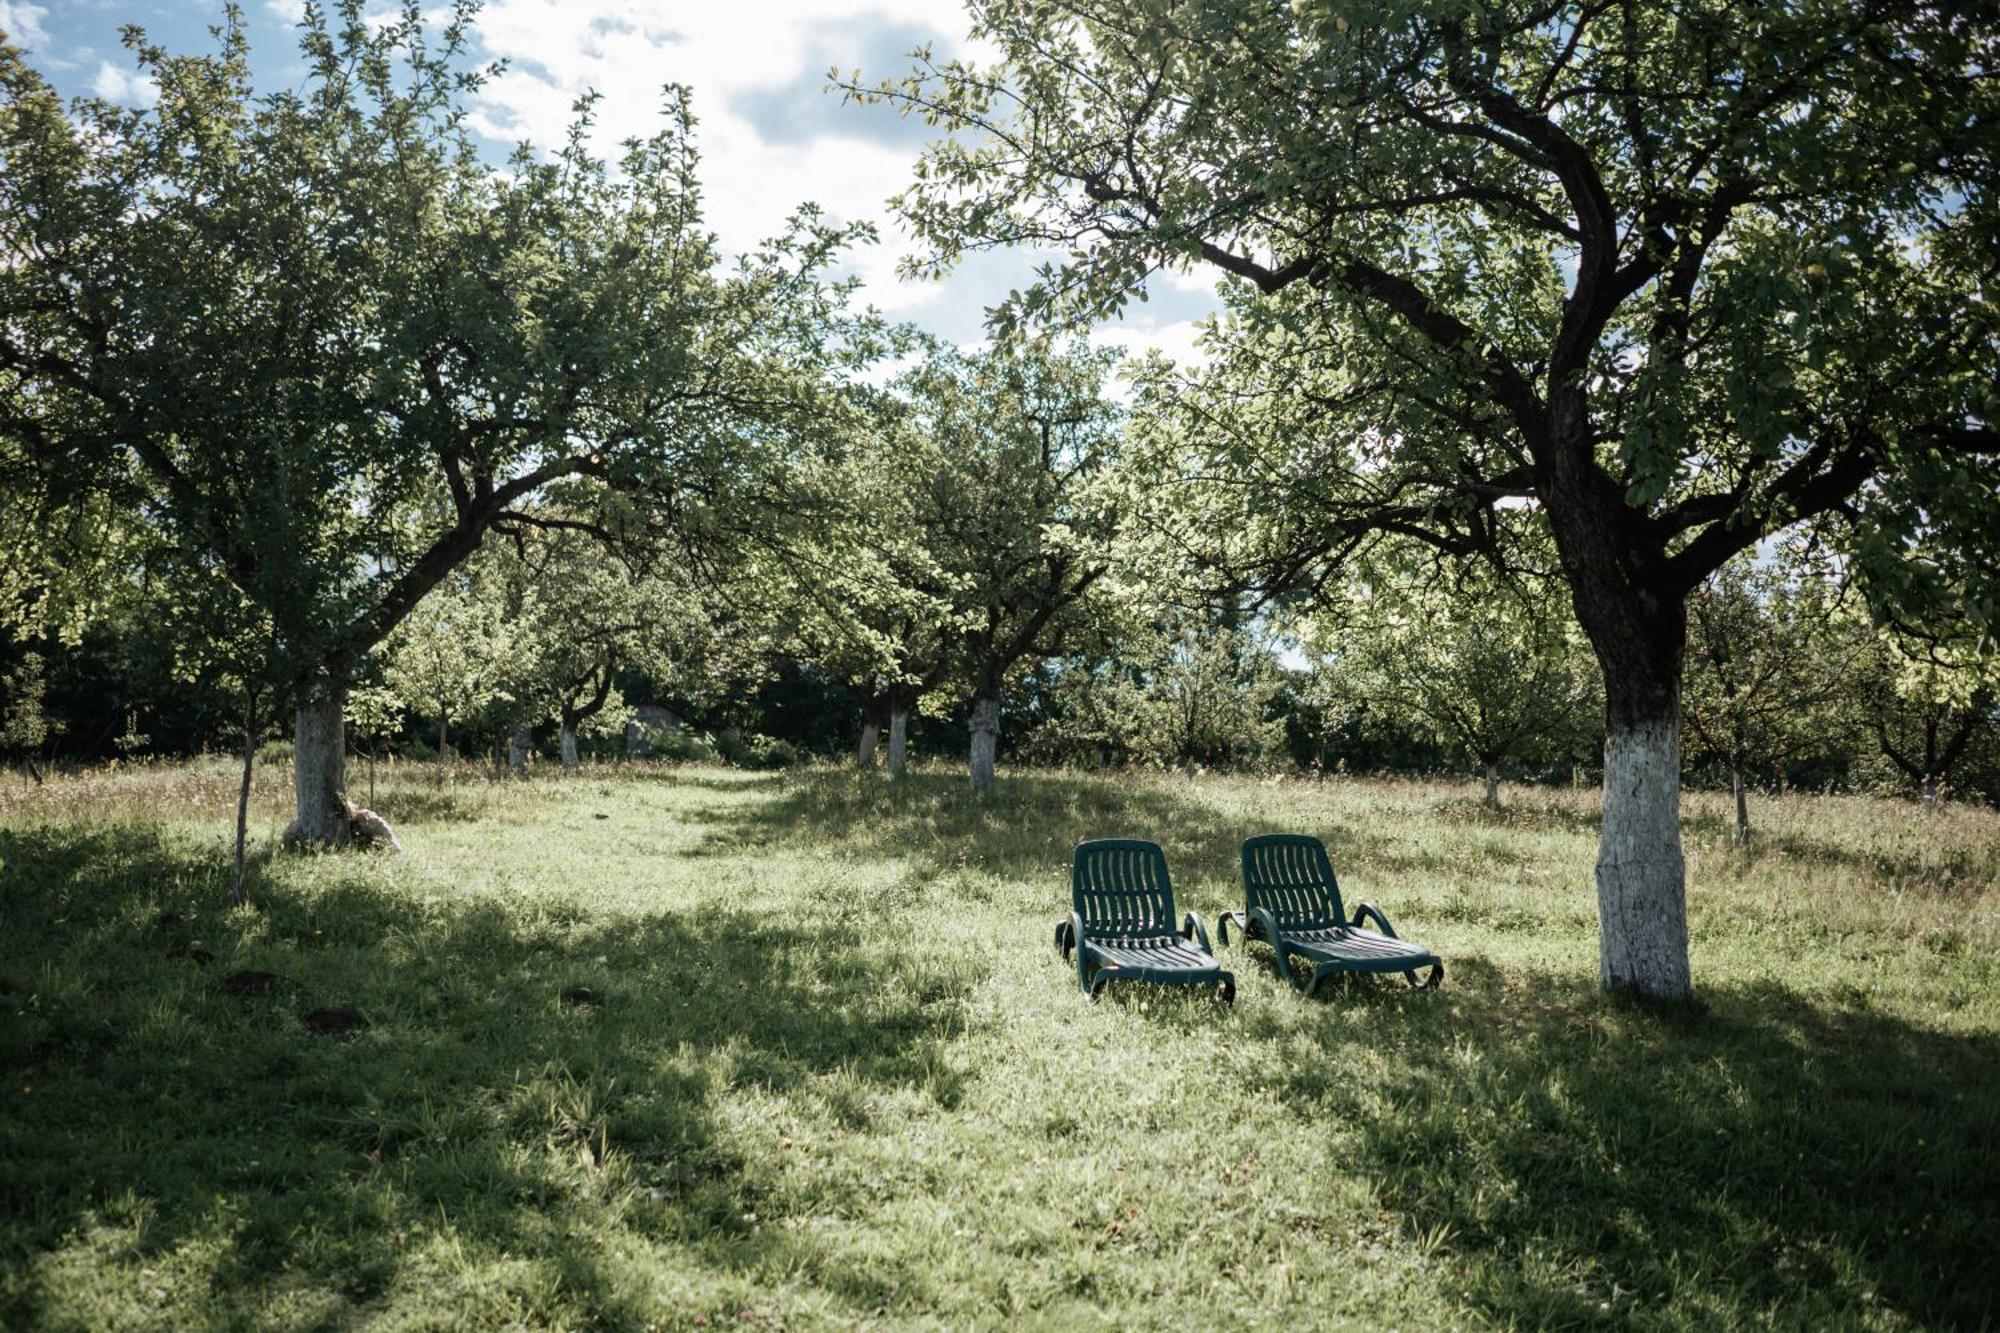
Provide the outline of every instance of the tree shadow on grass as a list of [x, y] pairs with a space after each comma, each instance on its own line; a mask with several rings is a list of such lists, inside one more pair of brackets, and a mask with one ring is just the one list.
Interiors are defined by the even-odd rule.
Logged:
[[[595, 1253], [604, 1216], [688, 1250], [721, 1271], [744, 1271], [787, 1240], [772, 1191], [776, 1144], [751, 1146], [716, 1114], [724, 1089], [849, 1127], [868, 1124], [881, 1097], [955, 1103], [963, 1087], [941, 1050], [961, 1029], [971, 976], [869, 950], [856, 929], [821, 920], [790, 922], [742, 913], [603, 921], [535, 904], [437, 900], [377, 883], [379, 868], [330, 858], [295, 885], [254, 885], [255, 910], [226, 909], [226, 872], [214, 856], [136, 825], [0, 831], [0, 1222], [0, 1326], [32, 1327], [75, 1315], [77, 1272], [92, 1291], [207, 1254], [202, 1319], [340, 1325], [393, 1288], [434, 1282], [446, 1231], [459, 1268], [487, 1261], [520, 1277], [521, 1290], [481, 1294], [489, 1308], [530, 1323], [623, 1319]], [[353, 1010], [363, 1025], [345, 1038], [313, 1035], [302, 1017], [330, 1005]], [[221, 979], [251, 969], [278, 975], [269, 996], [230, 995]]]
[[790, 781], [776, 799], [738, 807], [714, 807], [700, 813], [714, 828], [697, 852], [711, 856], [785, 845], [874, 851], [908, 860], [930, 874], [969, 869], [1006, 878], [1044, 880], [1060, 872], [1064, 884], [1073, 848], [1079, 841], [1131, 836], [1161, 843], [1177, 886], [1236, 879], [1241, 839], [1266, 829], [1254, 821], [1230, 820], [1197, 799], [1180, 796], [1164, 785], [1115, 783], [1091, 776], [1036, 772], [1003, 778], [996, 798], [974, 799], [961, 775], [915, 771], [900, 779], [848, 772], [823, 772]]
[[393, 825], [468, 822], [478, 819], [486, 813], [483, 803], [444, 788], [424, 787], [409, 787], [380, 793], [374, 810]]
[[1432, 801], [1428, 808], [1434, 817], [1444, 822], [1509, 830], [1574, 833], [1595, 835], [1601, 826], [1601, 811], [1593, 806], [1582, 808], [1549, 797], [1542, 788], [1521, 787], [1504, 797], [1498, 808], [1487, 806], [1480, 797], [1470, 795], [1448, 797]]
[[[1504, 1327], [1852, 1322], [1869, 1314], [1945, 1325], [1988, 1326], [1996, 1315], [1994, 1237], [2000, 1212], [2000, 1040], [1940, 1033], [1888, 1013], [1819, 1004], [1772, 984], [1710, 989], [1699, 1012], [1660, 1012], [1605, 1001], [1588, 987], [1545, 975], [1525, 979], [1471, 963], [1454, 966], [1448, 990], [1412, 1001], [1398, 980], [1339, 998], [1304, 1039], [1321, 1057], [1291, 1064], [1281, 1087], [1305, 1114], [1348, 1126], [1358, 1138], [1357, 1159], [1411, 1237], [1437, 1248], [1439, 1281]], [[1294, 1033], [1298, 1016], [1266, 1013], [1250, 1020], [1264, 1036]]]
[[620, 773], [621, 778], [682, 788], [733, 794], [748, 794], [773, 791], [791, 781], [794, 775], [781, 771], [720, 770], [707, 766], [685, 766], [669, 764], [635, 764]]

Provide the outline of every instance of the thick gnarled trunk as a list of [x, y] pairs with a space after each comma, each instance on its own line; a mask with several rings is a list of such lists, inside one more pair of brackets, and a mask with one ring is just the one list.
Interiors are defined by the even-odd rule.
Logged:
[[888, 747], [888, 773], [894, 777], [904, 776], [907, 764], [907, 728], [909, 712], [907, 707], [900, 704], [891, 708]]
[[565, 769], [576, 769], [580, 764], [576, 722], [565, 716], [561, 724], [559, 741], [561, 762]]
[[294, 744], [294, 781], [296, 814], [288, 839], [296, 844], [335, 847], [347, 843], [349, 827], [344, 804], [344, 690], [324, 685], [319, 690], [304, 697], [296, 709]]
[[524, 771], [533, 748], [533, 730], [527, 726], [520, 726], [515, 729], [510, 738], [508, 760], [510, 769], [516, 772]]
[[974, 796], [991, 796], [996, 788], [996, 767], [997, 745], [1000, 723], [1000, 704], [996, 697], [976, 697], [972, 705], [970, 727], [970, 785]]

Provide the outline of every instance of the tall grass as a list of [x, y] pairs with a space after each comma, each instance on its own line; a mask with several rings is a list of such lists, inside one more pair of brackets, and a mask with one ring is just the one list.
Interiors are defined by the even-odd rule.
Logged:
[[[513, 779], [471, 767], [385, 771], [378, 799], [410, 850], [406, 856], [269, 856], [290, 792], [282, 767], [257, 771], [252, 905], [227, 907], [228, 764], [98, 772], [0, 792], [0, 1326], [315, 1327], [1073, 1326], [1954, 1327], [1995, 1318], [2000, 1122], [2000, 819], [1985, 810], [1803, 795], [1759, 803], [1754, 845], [1732, 849], [1724, 799], [1688, 797], [1691, 930], [1701, 1011], [1654, 1014], [1595, 993], [1594, 792], [1512, 789], [1497, 815], [1460, 783], [1010, 774], [996, 803], [970, 802], [956, 772], [896, 782], [827, 769], [780, 775], [634, 768]], [[1165, 844], [1183, 902], [1209, 915], [1233, 901], [1240, 838], [1280, 827], [1325, 836], [1351, 899], [1371, 899], [1452, 964], [1440, 993], [1364, 984], [1309, 1003], [1278, 985], [1260, 948], [1224, 951], [1242, 986], [1233, 1011], [1196, 996], [1130, 993], [1090, 1006], [1048, 945], [1074, 841], [1127, 833]], [[317, 1036], [307, 1017], [343, 1009], [366, 1024], [345, 1036]], [[225, 977], [275, 973], [270, 995], [235, 995]]]

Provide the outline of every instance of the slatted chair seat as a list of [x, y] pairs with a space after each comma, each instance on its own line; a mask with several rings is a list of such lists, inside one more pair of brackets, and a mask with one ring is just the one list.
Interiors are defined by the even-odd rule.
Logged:
[[[1418, 985], [1417, 969], [1430, 968], [1425, 988], [1442, 983], [1444, 962], [1424, 947], [1401, 939], [1379, 907], [1372, 903], [1361, 903], [1351, 919], [1346, 918], [1332, 866], [1321, 840], [1304, 835], [1280, 834], [1251, 838], [1241, 848], [1247, 908], [1224, 913], [1218, 924], [1220, 942], [1227, 944], [1230, 924], [1236, 924], [1246, 938], [1273, 945], [1278, 974], [1312, 995], [1326, 977], [1339, 973], [1402, 973], [1412, 986]], [[1289, 960], [1296, 955], [1315, 964], [1308, 976], [1299, 976]], [[1362, 922], [1372, 919], [1379, 929], [1364, 929]]]
[[1152, 970], [1198, 970], [1211, 973], [1217, 968], [1216, 960], [1176, 935], [1161, 939], [1097, 940], [1091, 942], [1091, 947], [1103, 965], [1127, 969]]
[[1175, 907], [1164, 854], [1156, 844], [1138, 840], [1114, 839], [1086, 842], [1076, 847], [1072, 869], [1072, 914], [1056, 931], [1056, 944], [1067, 962], [1073, 955], [1080, 987], [1095, 1000], [1112, 981], [1147, 981], [1159, 984], [1214, 984], [1225, 1001], [1234, 1001], [1234, 975], [1220, 967], [1213, 955], [1205, 926], [1197, 914], [1189, 912], [1175, 930]]
[[1286, 939], [1295, 945], [1311, 946], [1311, 953], [1323, 961], [1341, 960], [1345, 970], [1359, 972], [1399, 972], [1430, 965], [1436, 961], [1429, 951], [1414, 943], [1366, 929], [1347, 927], [1328, 927], [1285, 932]]

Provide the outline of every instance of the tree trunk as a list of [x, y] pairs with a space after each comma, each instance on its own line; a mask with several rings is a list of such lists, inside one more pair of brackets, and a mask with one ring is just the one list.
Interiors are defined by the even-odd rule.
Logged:
[[1738, 846], [1747, 846], [1750, 840], [1750, 828], [1747, 804], [1747, 794], [1746, 785], [1740, 769], [1732, 767], [1731, 773], [1735, 810], [1735, 824], [1732, 837], [1733, 843]]
[[297, 708], [294, 743], [294, 779], [296, 815], [290, 838], [297, 843], [321, 846], [344, 847], [349, 837], [344, 805], [344, 690], [323, 684], [317, 693], [306, 696]]
[[447, 720], [441, 716], [438, 727], [437, 759], [442, 763], [449, 758], [449, 747], [447, 725]]
[[1925, 774], [1919, 781], [1919, 795], [1923, 803], [1927, 805], [1935, 805], [1939, 795], [1941, 783], [1939, 777], [1935, 774]]
[[231, 900], [240, 906], [246, 899], [246, 874], [247, 810], [252, 784], [257, 732], [255, 717], [254, 698], [246, 712], [242, 770], [236, 814], [235, 877]]
[[888, 748], [888, 772], [893, 777], [902, 777], [906, 771], [907, 757], [907, 727], [909, 712], [907, 705], [899, 703], [891, 708]]
[[876, 767], [880, 727], [872, 715], [864, 718], [857, 748], [857, 767], [864, 771], [871, 771]]
[[1596, 873], [1600, 918], [1600, 981], [1606, 991], [1625, 991], [1660, 999], [1684, 999], [1690, 994], [1685, 895], [1685, 870], [1679, 832], [1679, 731], [1677, 718], [1647, 720], [1613, 719], [1606, 738], [1602, 828]]
[[1679, 829], [1680, 683], [1686, 640], [1686, 595], [1665, 565], [1665, 547], [1637, 529], [1623, 492], [1599, 467], [1581, 377], [1562, 380], [1551, 395], [1547, 437], [1535, 452], [1542, 498], [1580, 624], [1591, 641], [1603, 676], [1606, 704], [1602, 823], [1596, 875], [1600, 920], [1600, 982], [1605, 989], [1676, 1002], [1690, 997], [1683, 857]]
[[1496, 810], [1500, 808], [1500, 779], [1497, 764], [1491, 761], [1486, 761], [1483, 766], [1484, 779], [1485, 783], [1484, 804], [1488, 809]]
[[975, 796], [985, 797], [993, 794], [996, 787], [995, 765], [1000, 721], [1000, 704], [996, 697], [976, 697], [973, 701], [970, 725], [970, 777], [971, 789]]
[[512, 734], [509, 746], [508, 761], [510, 769], [517, 772], [524, 771], [533, 747], [532, 727], [518, 726]]
[[607, 703], [616, 667], [616, 657], [608, 657], [580, 684], [587, 685], [593, 678], [597, 685], [589, 699], [578, 702], [574, 694], [569, 695], [561, 706], [561, 725], [560, 744], [563, 767], [570, 769], [578, 767], [577, 727], [583, 722], [598, 716]]

